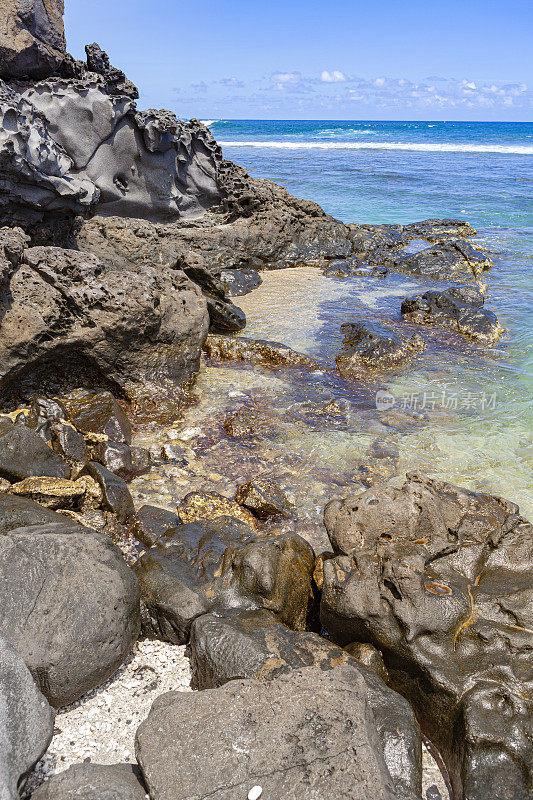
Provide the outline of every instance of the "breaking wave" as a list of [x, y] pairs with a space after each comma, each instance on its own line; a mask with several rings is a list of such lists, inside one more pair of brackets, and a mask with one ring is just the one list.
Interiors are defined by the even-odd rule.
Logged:
[[425, 152], [443, 152], [492, 153], [526, 155], [533, 155], [533, 146], [517, 145], [442, 143], [402, 143], [380, 142], [301, 142], [279, 141], [222, 141], [218, 143], [223, 147], [243, 147], [300, 150], [320, 149], [325, 150], [361, 150], [365, 149], [380, 150], [399, 150]]

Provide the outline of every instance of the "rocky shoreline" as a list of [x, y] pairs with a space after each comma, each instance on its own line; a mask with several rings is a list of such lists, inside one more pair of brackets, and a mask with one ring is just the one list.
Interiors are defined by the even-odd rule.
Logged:
[[[0, 444], [0, 798], [46, 800], [194, 800], [376, 798], [399, 800], [527, 800], [533, 790], [531, 692], [533, 528], [513, 502], [410, 471], [404, 480], [386, 425], [403, 431], [413, 420], [391, 412], [348, 482], [324, 467], [315, 477], [330, 501], [312, 517], [302, 505], [302, 492], [314, 497], [292, 449], [288, 425], [307, 430], [344, 425], [347, 412], [340, 396], [285, 408], [276, 392], [283, 381], [316, 386], [322, 376], [370, 397], [386, 376], [405, 372], [424, 359], [432, 331], [487, 349], [504, 333], [495, 314], [484, 306], [491, 255], [475, 244], [476, 231], [464, 221], [431, 219], [406, 225], [344, 225], [307, 202], [225, 160], [209, 130], [198, 121], [182, 122], [166, 111], [136, 109], [137, 89], [96, 44], [86, 46], [86, 62], [75, 61], [65, 50], [62, 0], [8, 0], [0, 12]], [[235, 300], [258, 289], [268, 270], [314, 269], [328, 279], [385, 281], [395, 272], [447, 284], [400, 300], [394, 327], [368, 320], [343, 324], [338, 351], [327, 366], [281, 342], [246, 336], [246, 315]], [[263, 370], [270, 382], [263, 396], [220, 386], [225, 412], [199, 406], [197, 381], [212, 370]], [[282, 480], [267, 464], [284, 463]]]

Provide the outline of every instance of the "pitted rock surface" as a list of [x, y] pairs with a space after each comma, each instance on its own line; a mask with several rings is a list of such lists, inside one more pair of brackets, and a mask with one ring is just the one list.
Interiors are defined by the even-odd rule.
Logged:
[[412, 473], [401, 489], [384, 486], [327, 505], [325, 522], [336, 557], [325, 561], [320, 620], [336, 642], [366, 641], [381, 649], [392, 685], [411, 702], [428, 737], [437, 745], [446, 763], [457, 797], [472, 800], [525, 800], [532, 791], [533, 735], [531, 724], [533, 688], [529, 663], [533, 638], [533, 610], [531, 588], [533, 573], [533, 526], [518, 515], [518, 507], [509, 501], [464, 489]]

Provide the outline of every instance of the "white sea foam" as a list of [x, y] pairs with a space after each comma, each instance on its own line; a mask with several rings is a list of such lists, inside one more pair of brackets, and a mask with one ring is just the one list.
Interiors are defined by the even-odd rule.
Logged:
[[222, 120], [210, 119], [206, 119], [208, 120], [200, 120], [201, 123], [208, 127], [210, 127], [213, 125], [218, 124], [222, 122]]
[[280, 141], [223, 141], [218, 143], [223, 147], [242, 147], [300, 150], [320, 149], [325, 150], [361, 150], [365, 149], [380, 150], [390, 150], [430, 152], [498, 153], [503, 154], [533, 155], [533, 146], [514, 145], [443, 143], [401, 143], [379, 142], [302, 142]]

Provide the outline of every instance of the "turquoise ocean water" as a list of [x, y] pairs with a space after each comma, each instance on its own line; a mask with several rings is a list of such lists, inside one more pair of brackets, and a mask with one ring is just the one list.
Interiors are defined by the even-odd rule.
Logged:
[[[492, 252], [495, 264], [485, 279], [488, 285], [486, 305], [496, 312], [507, 332], [493, 348], [469, 345], [447, 336], [444, 342], [432, 344], [427, 355], [409, 372], [390, 381], [386, 388], [396, 394], [438, 392], [460, 399], [445, 405], [445, 414], [436, 425], [435, 419], [412, 438], [402, 437], [403, 462], [408, 468], [412, 461], [433, 473], [515, 499], [531, 517], [533, 511], [533, 123], [391, 122], [361, 121], [207, 121], [226, 157], [244, 166], [253, 176], [271, 178], [299, 197], [315, 200], [329, 213], [343, 221], [364, 223], [407, 222], [434, 217], [464, 218], [479, 230], [477, 241]], [[354, 316], [398, 321], [401, 296], [434, 287], [432, 283], [418, 285], [398, 274], [389, 276], [388, 282], [317, 280], [315, 297], [307, 296], [309, 315], [299, 308], [298, 325], [290, 324], [298, 301], [288, 287], [286, 297], [275, 291], [276, 307], [263, 314], [249, 313], [249, 332], [253, 335], [276, 334], [276, 329], [286, 329], [286, 341], [319, 357], [327, 356], [339, 324]]]

